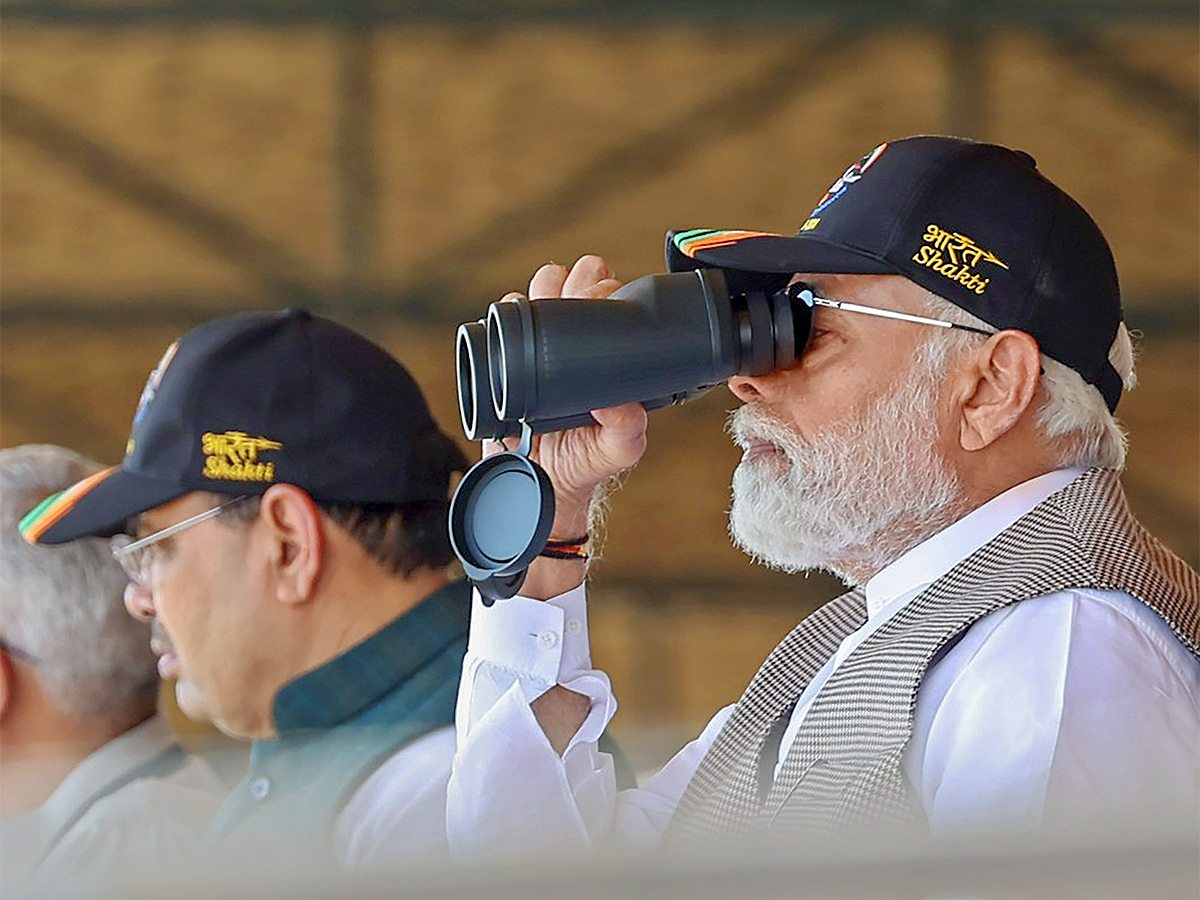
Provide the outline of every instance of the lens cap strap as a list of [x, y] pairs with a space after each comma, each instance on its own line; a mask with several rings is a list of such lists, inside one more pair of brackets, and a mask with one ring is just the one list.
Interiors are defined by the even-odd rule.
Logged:
[[532, 450], [533, 431], [529, 422], [524, 419], [520, 419], [520, 438], [515, 452], [529, 461], [531, 465], [538, 465], [528, 459]]

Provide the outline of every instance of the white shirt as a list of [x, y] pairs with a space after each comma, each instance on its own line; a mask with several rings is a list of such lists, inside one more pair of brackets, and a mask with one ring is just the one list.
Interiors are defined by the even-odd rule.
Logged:
[[[1194, 804], [1200, 799], [1200, 665], [1155, 612], [1125, 593], [1072, 589], [1017, 603], [979, 620], [927, 674], [918, 696], [913, 735], [903, 765], [935, 834], [1023, 829], [1060, 817], [1141, 807], [1145, 803]], [[594, 745], [617, 707], [606, 675], [592, 668], [586, 636], [586, 603], [582, 586], [545, 603], [517, 597], [485, 608], [476, 597], [457, 713], [459, 744], [449, 788], [447, 818], [451, 850], [460, 857], [593, 847], [606, 842], [644, 846], [657, 843], [696, 768], [734, 708], [720, 709], [698, 737], [639, 788], [617, 792], [610, 758]], [[784, 758], [817, 692], [852, 650], [938, 577], [1081, 473], [1068, 469], [1036, 478], [998, 496], [896, 560], [867, 583], [868, 622], [846, 638], [800, 698], [780, 746]], [[590, 714], [560, 760], [528, 709], [531, 701], [556, 682], [592, 698]]]
[[[0, 851], [4, 882], [9, 886], [27, 877], [56, 880], [66, 877], [80, 887], [90, 887], [128, 874], [129, 867], [170, 867], [193, 860], [202, 844], [205, 830], [229, 791], [204, 760], [190, 754], [176, 767], [157, 772], [154, 761], [169, 762], [175, 741], [166, 722], [157, 715], [101, 746], [76, 766], [42, 805], [29, 813], [0, 820]], [[122, 783], [140, 768], [145, 774]]]
[[334, 838], [339, 861], [348, 869], [398, 866], [413, 863], [428, 864], [447, 857], [445, 832], [446, 794], [455, 744], [455, 731], [451, 725], [428, 733], [404, 746], [372, 773], [354, 793], [335, 819]]

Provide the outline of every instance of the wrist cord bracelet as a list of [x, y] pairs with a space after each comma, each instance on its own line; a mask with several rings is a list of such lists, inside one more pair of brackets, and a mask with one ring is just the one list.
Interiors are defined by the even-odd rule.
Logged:
[[539, 555], [547, 558], [563, 560], [587, 560], [589, 556], [585, 548], [589, 540], [589, 535], [585, 534], [583, 536], [564, 540], [548, 540], [544, 548]]

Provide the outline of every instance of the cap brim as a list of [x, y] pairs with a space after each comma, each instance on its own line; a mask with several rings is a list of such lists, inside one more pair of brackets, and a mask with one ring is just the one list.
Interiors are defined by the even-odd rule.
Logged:
[[26, 542], [40, 544], [57, 544], [89, 536], [109, 537], [123, 531], [130, 518], [188, 493], [191, 489], [177, 484], [134, 474], [114, 466], [97, 473], [69, 488], [44, 500], [21, 520], [18, 527]]
[[703, 265], [758, 273], [781, 274], [805, 273], [822, 274], [897, 274], [900, 270], [894, 265], [871, 253], [812, 234], [786, 235], [745, 231], [690, 230], [670, 232], [668, 241], [678, 253]]

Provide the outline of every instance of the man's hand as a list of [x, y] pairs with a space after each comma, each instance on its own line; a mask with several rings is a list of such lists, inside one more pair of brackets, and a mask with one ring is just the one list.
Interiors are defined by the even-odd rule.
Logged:
[[[556, 512], [550, 537], [563, 540], [583, 535], [588, 529], [588, 509], [598, 488], [609, 478], [635, 465], [646, 449], [646, 410], [635, 403], [591, 412], [599, 424], [535, 436], [531, 456], [548, 474], [555, 488]], [[621, 286], [605, 259], [591, 254], [580, 258], [569, 271], [559, 264], [544, 264], [531, 279], [528, 295], [531, 300], [561, 297], [604, 300]], [[585, 574], [582, 561], [540, 558], [530, 566], [521, 595], [545, 600], [580, 584]], [[503, 449], [497, 441], [484, 443], [485, 456]], [[510, 450], [518, 442], [514, 437], [506, 442]], [[503, 299], [522, 296], [516, 292]]]

